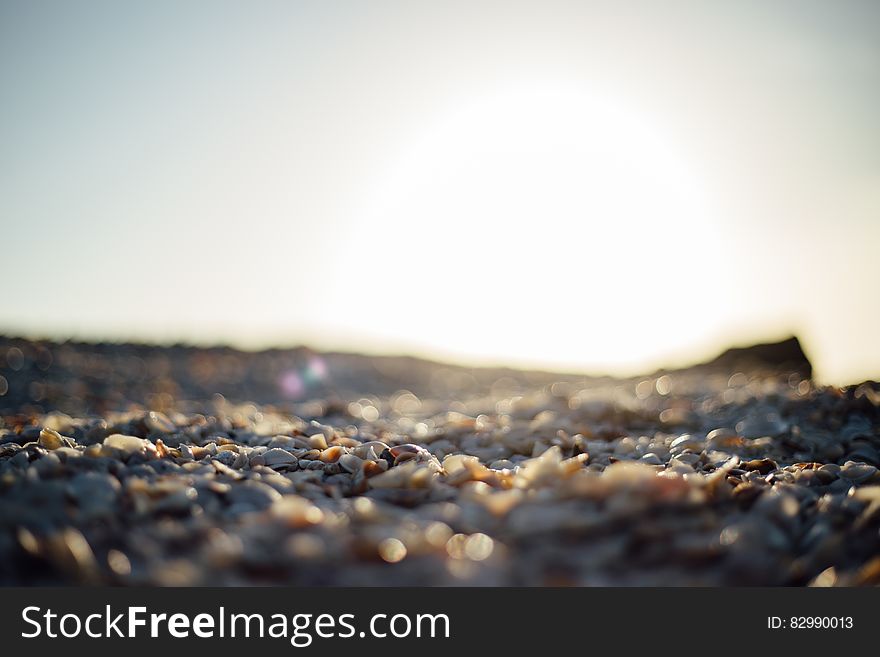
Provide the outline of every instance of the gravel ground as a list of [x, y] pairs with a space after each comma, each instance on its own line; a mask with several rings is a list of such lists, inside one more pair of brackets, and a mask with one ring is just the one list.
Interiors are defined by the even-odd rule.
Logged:
[[0, 337], [0, 584], [240, 585], [247, 584], [350, 585], [860, 585], [880, 583], [880, 387], [872, 381], [840, 389], [816, 386], [797, 342], [732, 351], [704, 366], [624, 380], [461, 368], [419, 361], [316, 353], [301, 349], [250, 354], [232, 350], [36, 342]]

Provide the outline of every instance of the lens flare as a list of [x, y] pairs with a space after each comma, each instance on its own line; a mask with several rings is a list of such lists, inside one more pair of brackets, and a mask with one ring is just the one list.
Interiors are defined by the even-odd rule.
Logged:
[[328, 374], [327, 363], [319, 356], [315, 355], [310, 357], [304, 367], [293, 369], [286, 369], [279, 375], [278, 382], [279, 391], [286, 399], [302, 399], [309, 391], [319, 387], [327, 380]]

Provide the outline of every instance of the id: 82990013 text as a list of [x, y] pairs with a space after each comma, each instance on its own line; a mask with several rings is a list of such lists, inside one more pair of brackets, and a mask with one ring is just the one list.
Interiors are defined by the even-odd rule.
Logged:
[[853, 617], [849, 616], [792, 616], [787, 618], [776, 616], [767, 616], [767, 629], [852, 629], [854, 625]]

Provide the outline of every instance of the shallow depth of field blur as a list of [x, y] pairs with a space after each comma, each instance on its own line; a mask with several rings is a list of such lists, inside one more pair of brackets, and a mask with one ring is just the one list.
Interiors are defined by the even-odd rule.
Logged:
[[874, 2], [605, 3], [599, 2], [272, 2], [4, 2], [0, 3], [0, 222], [3, 258], [0, 333], [38, 338], [217, 344], [253, 349], [304, 344], [316, 349], [423, 356], [445, 361], [628, 376], [705, 360], [729, 346], [798, 335], [822, 383], [847, 384], [875, 377], [880, 368], [877, 246], [880, 242], [880, 39], [880, 7]]
[[878, 282], [880, 278], [880, 3], [799, 1], [681, 2], [160, 1], [0, 2], [0, 585], [786, 585], [840, 586], [880, 584], [880, 370]]

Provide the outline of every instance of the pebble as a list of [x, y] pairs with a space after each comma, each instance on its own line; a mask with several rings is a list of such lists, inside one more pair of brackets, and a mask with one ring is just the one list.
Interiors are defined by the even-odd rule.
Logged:
[[74, 443], [59, 434], [58, 432], [51, 429], [43, 428], [40, 433], [38, 440], [38, 444], [42, 447], [49, 450], [55, 450], [64, 447], [72, 447]]
[[176, 431], [176, 427], [167, 416], [160, 412], [152, 411], [145, 415], [144, 420], [144, 424], [149, 432], [164, 433], [172, 433]]
[[[237, 402], [234, 395], [199, 400], [198, 389], [179, 384], [191, 402], [155, 392], [132, 405], [103, 400], [110, 411], [92, 414], [69, 398], [61, 412], [45, 413], [32, 404], [25, 413], [5, 413], [0, 424], [0, 537], [0, 584], [179, 584], [409, 585], [547, 585], [564, 576], [564, 583], [848, 586], [880, 580], [880, 440], [880, 388], [870, 383], [846, 389], [791, 385], [788, 373], [711, 377], [684, 372], [620, 384], [500, 384], [487, 391], [458, 382], [432, 395], [429, 390], [357, 393], [314, 389], [314, 399], [276, 406]], [[266, 372], [294, 366], [278, 360]], [[127, 394], [123, 377], [111, 389]]]
[[111, 517], [115, 511], [115, 507], [121, 486], [116, 478], [107, 474], [92, 472], [86, 472], [73, 476], [68, 485], [69, 489], [68, 494], [75, 502], [80, 515], [84, 518], [90, 520], [105, 517]]
[[361, 468], [364, 460], [350, 453], [341, 455], [337, 460], [340, 467], [345, 471], [351, 473], [358, 472]]
[[226, 497], [231, 504], [252, 508], [258, 510], [268, 509], [273, 503], [281, 498], [281, 494], [271, 487], [258, 481], [252, 480], [244, 480], [231, 487]]
[[847, 480], [855, 484], [865, 483], [876, 478], [878, 469], [870, 464], [848, 461], [840, 468], [839, 477]]
[[669, 447], [672, 452], [679, 452], [686, 450], [686, 449], [699, 451], [703, 449], [706, 442], [689, 434], [683, 434], [672, 441]]
[[296, 456], [285, 450], [280, 448], [272, 448], [259, 455], [263, 464], [270, 466], [285, 465], [295, 465], [298, 460]]
[[762, 474], [767, 474], [778, 469], [778, 464], [773, 459], [753, 459], [742, 463], [741, 466], [744, 470], [751, 471], [756, 471]]
[[123, 454], [128, 455], [144, 452], [152, 443], [144, 439], [133, 436], [118, 434], [113, 434], [103, 439], [103, 446], [110, 450], [114, 450]]

